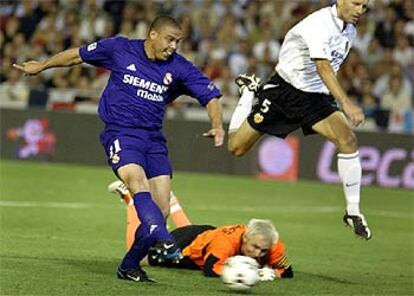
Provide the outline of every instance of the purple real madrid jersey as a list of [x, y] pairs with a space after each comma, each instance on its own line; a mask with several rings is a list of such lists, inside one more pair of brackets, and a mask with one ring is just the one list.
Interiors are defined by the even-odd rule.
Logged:
[[155, 130], [161, 130], [166, 105], [181, 95], [185, 94], [195, 98], [204, 106], [213, 98], [221, 97], [220, 91], [200, 70], [178, 53], [174, 53], [167, 61], [153, 61], [148, 58], [144, 49], [144, 40], [130, 40], [124, 37], [114, 37], [89, 44], [80, 48], [80, 55], [83, 61], [92, 65], [105, 68], [111, 71], [109, 79], [100, 100], [98, 112], [102, 120], [108, 125], [130, 128], [141, 128]]

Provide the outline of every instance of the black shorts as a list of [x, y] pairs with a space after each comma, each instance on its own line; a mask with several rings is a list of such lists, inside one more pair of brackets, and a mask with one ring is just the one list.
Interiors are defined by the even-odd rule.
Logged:
[[211, 230], [216, 228], [216, 227], [209, 225], [190, 225], [182, 227], [176, 229], [171, 232], [176, 242], [176, 244], [179, 248], [183, 249], [192, 243], [193, 240], [200, 234], [208, 230]]
[[[196, 237], [200, 234], [208, 230], [212, 230], [216, 228], [216, 227], [209, 225], [189, 225], [187, 226], [181, 227], [174, 230], [171, 233], [176, 241], [176, 245], [182, 250], [193, 242]], [[179, 263], [175, 263], [167, 261], [168, 262], [159, 263], [149, 258], [148, 259], [149, 264], [153, 266], [160, 266], [177, 268], [194, 269], [199, 269], [201, 268], [188, 257], [184, 257]]]
[[290, 133], [299, 128], [302, 128], [304, 135], [315, 133], [312, 128], [314, 124], [324, 119], [339, 109], [335, 100], [332, 96], [321, 93], [315, 93], [305, 92], [297, 89], [285, 81], [276, 73], [264, 86], [258, 95], [258, 103], [254, 105], [251, 113], [247, 119], [250, 125], [257, 131], [279, 137], [284, 138]]

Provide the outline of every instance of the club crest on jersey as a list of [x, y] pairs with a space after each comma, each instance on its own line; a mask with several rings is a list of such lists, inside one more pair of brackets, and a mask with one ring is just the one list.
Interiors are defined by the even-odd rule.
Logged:
[[164, 85], [168, 85], [172, 83], [173, 77], [172, 79], [172, 74], [168, 72], [167, 72], [164, 77], [163, 80]]
[[263, 114], [262, 116], [260, 113], [255, 113], [253, 119], [254, 123], [259, 124], [264, 120]]
[[89, 46], [88, 44], [87, 51], [92, 51], [96, 49], [97, 47], [97, 42], [93, 42], [95, 43], [91, 43]]
[[120, 156], [119, 155], [115, 153], [111, 158], [111, 162], [114, 164], [115, 164], [119, 163], [120, 160]]

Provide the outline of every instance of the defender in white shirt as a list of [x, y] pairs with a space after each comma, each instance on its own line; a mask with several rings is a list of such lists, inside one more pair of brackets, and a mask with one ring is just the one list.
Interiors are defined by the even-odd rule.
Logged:
[[[298, 128], [302, 128], [305, 135], [317, 133], [325, 137], [336, 145], [338, 152], [338, 172], [342, 182], [347, 204], [343, 221], [354, 229], [355, 234], [366, 239], [371, 239], [371, 234], [364, 216], [360, 212], [359, 206], [360, 198], [361, 168], [356, 137], [346, 117], [351, 121], [353, 126], [359, 126], [365, 121], [362, 109], [352, 103], [336, 78], [336, 73], [348, 54], [356, 35], [355, 26], [360, 18], [367, 10], [368, 0], [337, 0], [337, 5], [320, 9], [303, 19], [288, 32], [282, 45], [276, 72], [263, 87], [259, 87], [261, 81], [255, 76], [240, 75], [236, 80], [242, 95], [230, 121], [228, 149], [235, 156], [243, 156], [263, 134], [269, 134], [283, 138]], [[258, 96], [258, 103], [252, 108], [254, 96]], [[339, 110], [337, 103], [341, 105], [342, 111]]]

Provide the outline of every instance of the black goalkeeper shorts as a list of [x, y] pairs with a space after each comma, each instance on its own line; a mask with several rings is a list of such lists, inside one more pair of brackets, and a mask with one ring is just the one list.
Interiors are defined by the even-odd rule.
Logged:
[[[196, 237], [200, 234], [208, 230], [211, 230], [217, 228], [210, 225], [190, 225], [182, 227], [173, 230], [171, 233], [176, 241], [176, 245], [182, 250], [193, 242]], [[160, 265], [168, 267], [180, 268], [191, 269], [199, 269], [201, 268], [188, 257], [184, 257], [179, 263], [166, 262]], [[149, 261], [150, 265], [159, 265], [155, 262]]]
[[190, 245], [195, 238], [200, 234], [208, 230], [211, 230], [216, 228], [216, 227], [209, 225], [189, 225], [187, 226], [181, 227], [176, 229], [171, 232], [176, 242], [176, 244], [181, 250]]
[[326, 118], [334, 112], [339, 110], [338, 106], [335, 100], [332, 96], [321, 93], [315, 93], [305, 92], [297, 89], [285, 81], [276, 73], [264, 86], [258, 95], [258, 103], [254, 105], [252, 111], [247, 119], [250, 125], [257, 131], [283, 138], [300, 127], [305, 135], [316, 133], [311, 129], [314, 124]]

